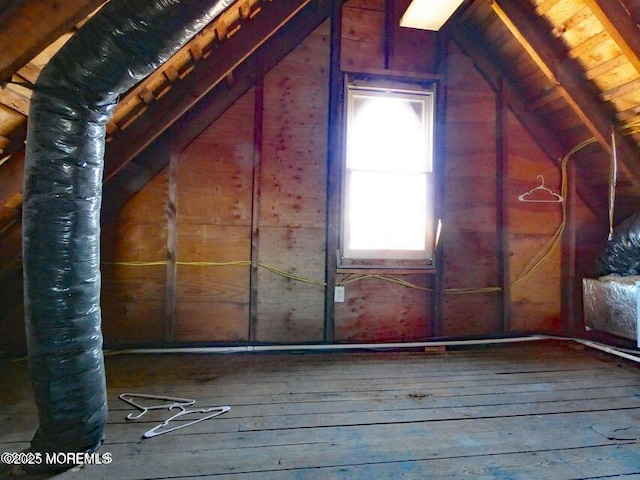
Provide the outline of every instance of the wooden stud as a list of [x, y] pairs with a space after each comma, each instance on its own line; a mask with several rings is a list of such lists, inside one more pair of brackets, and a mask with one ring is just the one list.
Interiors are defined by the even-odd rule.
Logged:
[[[434, 170], [436, 190], [435, 218], [437, 222], [442, 222], [440, 226], [444, 225], [446, 215], [445, 206], [446, 171], [445, 167], [446, 161], [447, 112], [448, 66], [447, 61], [445, 60], [438, 64], [438, 72], [440, 76], [440, 80], [437, 85], [436, 108], [435, 155]], [[442, 238], [442, 231], [440, 238], [436, 240], [434, 255], [435, 272], [431, 285], [433, 291], [431, 295], [431, 315], [429, 328], [431, 336], [436, 337], [443, 335], [444, 295], [445, 259]], [[443, 44], [443, 48], [448, 48], [448, 44]]]
[[497, 258], [498, 281], [501, 288], [501, 296], [499, 306], [499, 316], [501, 320], [501, 332], [509, 332], [511, 323], [511, 295], [510, 280], [508, 206], [509, 202], [508, 185], [509, 172], [508, 163], [509, 158], [508, 135], [508, 104], [507, 91], [503, 80], [501, 78], [496, 95], [496, 165], [497, 169], [496, 176]]
[[251, 343], [256, 340], [257, 311], [258, 301], [259, 241], [260, 228], [259, 230], [260, 195], [263, 135], [264, 103], [264, 75], [260, 72], [255, 88], [254, 121], [254, 156], [252, 190], [251, 240], [250, 296], [249, 315], [249, 326], [248, 338]]
[[385, 0], [385, 18], [384, 41], [384, 69], [390, 69], [393, 63], [395, 36], [395, 0]]
[[169, 158], [167, 205], [166, 209], [167, 215], [167, 245], [166, 300], [165, 341], [170, 343], [174, 338], [174, 333], [177, 316], [177, 215], [177, 174], [179, 158], [179, 152], [175, 147], [175, 141], [171, 139], [168, 154]]
[[565, 199], [564, 198], [567, 217], [562, 239], [561, 272], [561, 297], [562, 325], [567, 334], [579, 334], [583, 329], [583, 325], [577, 323], [579, 319], [576, 313], [576, 298], [580, 298], [581, 286], [576, 283], [576, 169], [575, 162], [570, 161], [567, 170], [567, 193]]
[[342, 31], [342, 2], [338, 0], [333, 0], [333, 9], [331, 19], [331, 36], [329, 94], [329, 103], [327, 165], [326, 237], [325, 260], [325, 280], [326, 284], [325, 297], [324, 342], [331, 342], [335, 340], [335, 302], [334, 297], [336, 282], [336, 269], [338, 261], [340, 204], [342, 148], [342, 97], [343, 79], [340, 67]]

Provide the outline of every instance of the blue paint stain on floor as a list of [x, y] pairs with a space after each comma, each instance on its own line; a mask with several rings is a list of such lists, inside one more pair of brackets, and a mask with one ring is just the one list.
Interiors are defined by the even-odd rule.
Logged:
[[499, 467], [495, 466], [490, 466], [486, 468], [486, 472], [491, 475], [493, 479], [500, 480], [522, 480], [518, 476], [509, 471]]

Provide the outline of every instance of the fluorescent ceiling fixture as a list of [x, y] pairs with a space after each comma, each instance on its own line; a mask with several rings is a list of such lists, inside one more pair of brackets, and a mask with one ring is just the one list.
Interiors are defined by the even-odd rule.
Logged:
[[440, 29], [453, 14], [460, 5], [462, 4], [463, 0], [413, 0], [400, 20], [400, 26], [405, 27], [436, 31]]

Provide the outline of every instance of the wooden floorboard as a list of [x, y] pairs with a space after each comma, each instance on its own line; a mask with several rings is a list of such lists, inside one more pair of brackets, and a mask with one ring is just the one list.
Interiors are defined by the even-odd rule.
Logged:
[[[102, 453], [108, 452], [114, 460], [108, 465], [89, 465], [54, 476], [61, 479], [321, 479], [501, 479], [640, 479], [640, 368], [637, 364], [565, 342], [537, 342], [511, 345], [461, 349], [439, 354], [389, 352], [229, 355], [115, 355], [106, 357], [110, 413]], [[0, 451], [18, 451], [27, 447], [38, 423], [25, 362], [5, 362], [0, 383]], [[133, 409], [117, 397], [125, 392], [195, 398], [195, 409], [227, 404], [232, 409], [226, 414], [157, 437], [141, 440], [141, 435], [175, 413], [165, 410], [150, 412], [136, 422], [124, 419]]]

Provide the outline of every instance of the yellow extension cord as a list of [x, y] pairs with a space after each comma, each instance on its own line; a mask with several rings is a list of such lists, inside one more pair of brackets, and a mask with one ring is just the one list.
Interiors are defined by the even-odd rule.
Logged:
[[[577, 145], [564, 156], [561, 161], [561, 195], [564, 200], [561, 204], [561, 222], [554, 233], [541, 249], [527, 264], [518, 278], [511, 283], [512, 288], [518, 287], [528, 280], [551, 256], [561, 240], [567, 220], [566, 201], [568, 193], [567, 176], [567, 168], [568, 162], [573, 155], [587, 146], [596, 142], [596, 138], [590, 138]], [[341, 286], [358, 281], [372, 278], [409, 288], [432, 292], [431, 288], [423, 287], [397, 277], [380, 274], [365, 274], [350, 278], [351, 274], [335, 285]], [[276, 274], [295, 281], [320, 286], [326, 286], [325, 282], [305, 278], [259, 262], [258, 266]], [[467, 288], [451, 288], [442, 290], [444, 294], [451, 295], [494, 293], [502, 291], [502, 287], [471, 287]], [[217, 266], [251, 266], [251, 261], [211, 262], [188, 262], [178, 261], [175, 265], [182, 266], [206, 267]], [[168, 261], [155, 261], [151, 262], [137, 261], [130, 262], [102, 262], [106, 265], [130, 266], [134, 267], [167, 265]], [[640, 133], [640, 120], [621, 127], [621, 133], [626, 136]]]

